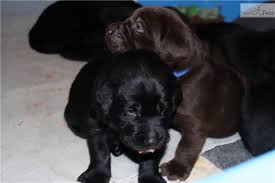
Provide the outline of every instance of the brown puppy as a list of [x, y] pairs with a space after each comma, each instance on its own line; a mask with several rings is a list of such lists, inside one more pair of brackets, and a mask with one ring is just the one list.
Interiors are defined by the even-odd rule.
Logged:
[[161, 165], [161, 171], [162, 175], [167, 176], [169, 180], [173, 180], [177, 179], [184, 180], [187, 178], [199, 155], [207, 137], [225, 137], [237, 132], [240, 119], [240, 105], [243, 94], [243, 87], [241, 79], [235, 71], [223, 65], [220, 59], [224, 59], [223, 55], [215, 54], [220, 52], [208, 48], [207, 44], [202, 42], [180, 18], [176, 13], [169, 9], [157, 7], [145, 7], [137, 10], [127, 19], [123, 22], [112, 24], [108, 27], [106, 35], [106, 41], [109, 48], [112, 52], [124, 52], [131, 49], [145, 49], [152, 50], [160, 55], [161, 59], [179, 74], [178, 79], [181, 83], [183, 94], [183, 101], [178, 108], [173, 127], [181, 132], [182, 137], [176, 151], [175, 157], [170, 161]]

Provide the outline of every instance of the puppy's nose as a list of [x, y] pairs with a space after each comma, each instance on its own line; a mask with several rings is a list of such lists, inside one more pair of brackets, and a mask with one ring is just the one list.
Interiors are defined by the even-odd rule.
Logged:
[[155, 140], [152, 138], [147, 139], [149, 140], [145, 140], [145, 144], [149, 145], [147, 146], [151, 146], [155, 145]]
[[148, 139], [144, 140], [144, 143], [148, 146], [155, 146], [160, 142], [163, 140], [164, 136], [157, 132], [155, 132], [153, 136], [152, 134]]
[[107, 30], [106, 34], [109, 35], [113, 36], [121, 34], [120, 33], [119, 29], [120, 31], [119, 27], [120, 28], [118, 24], [113, 24], [109, 25], [109, 27], [107, 29]]
[[144, 140], [143, 145], [146, 147], [154, 147], [158, 144], [156, 139], [152, 138], [151, 138]]

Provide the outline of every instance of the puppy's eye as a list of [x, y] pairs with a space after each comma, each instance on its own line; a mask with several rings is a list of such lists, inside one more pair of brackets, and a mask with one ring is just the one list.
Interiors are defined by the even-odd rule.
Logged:
[[128, 110], [130, 111], [126, 111], [126, 115], [129, 117], [133, 117], [133, 118], [137, 116], [136, 112], [133, 110]]
[[136, 20], [136, 23], [135, 30], [140, 33], [143, 33], [144, 32], [143, 23], [140, 17]]

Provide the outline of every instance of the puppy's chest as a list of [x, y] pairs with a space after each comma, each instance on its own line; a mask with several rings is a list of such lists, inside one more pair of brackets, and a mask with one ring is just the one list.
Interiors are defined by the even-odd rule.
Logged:
[[203, 91], [206, 92], [211, 88], [212, 88], [214, 82], [214, 78], [212, 74], [202, 73], [203, 74], [197, 73], [190, 73], [192, 74], [188, 75], [178, 78], [179, 82], [180, 82], [183, 94], [183, 98], [185, 95], [186, 97], [189, 96], [195, 97], [197, 95], [201, 95]]
[[185, 76], [179, 79], [179, 80], [181, 84], [183, 100], [182, 105], [184, 109], [184, 111], [188, 112], [188, 109], [191, 109], [195, 107], [195, 106], [199, 106], [207, 100], [207, 101], [212, 98], [212, 94], [215, 93], [215, 87], [214, 76], [211, 74], [204, 73], [206, 74], [194, 74], [189, 76]]

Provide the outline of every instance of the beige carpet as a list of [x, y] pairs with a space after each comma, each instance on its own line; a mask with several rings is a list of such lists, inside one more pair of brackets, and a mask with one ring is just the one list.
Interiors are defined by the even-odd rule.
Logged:
[[[40, 54], [30, 49], [27, 40], [27, 34], [43, 9], [50, 2], [1, 2], [1, 40], [1, 92], [1, 110], [2, 114], [1, 119], [1, 127], [2, 143], [1, 147], [2, 155], [2, 168], [1, 175], [3, 183], [64, 183], [75, 182], [76, 178], [87, 168], [89, 160], [87, 147], [85, 141], [73, 135], [66, 125], [63, 118], [63, 112], [67, 101], [70, 84], [84, 63], [67, 61], [56, 55], [48, 55]], [[124, 156], [119, 157], [112, 157], [112, 183], [137, 183], [137, 166]], [[201, 157], [198, 161], [190, 177], [187, 182], [201, 178], [219, 171], [216, 167], [207, 160]], [[171, 131], [172, 137], [166, 154], [162, 161], [166, 161], [172, 158], [180, 136], [177, 132]], [[213, 148], [218, 145], [230, 143], [240, 138], [236, 135], [230, 138], [215, 140], [217, 139], [208, 139], [203, 151]]]

